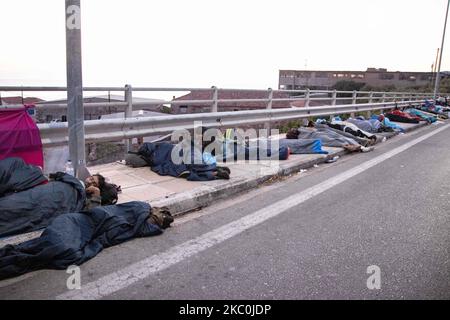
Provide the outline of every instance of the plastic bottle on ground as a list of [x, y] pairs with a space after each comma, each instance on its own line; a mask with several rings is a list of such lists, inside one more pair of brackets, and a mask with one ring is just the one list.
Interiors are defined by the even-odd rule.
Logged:
[[65, 173], [70, 175], [72, 176], [76, 175], [74, 173], [74, 168], [71, 160], [68, 160], [65, 165]]

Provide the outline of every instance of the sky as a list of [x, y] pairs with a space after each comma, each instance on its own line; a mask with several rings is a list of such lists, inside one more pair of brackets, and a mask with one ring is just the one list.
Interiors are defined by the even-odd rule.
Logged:
[[[135, 86], [162, 87], [208, 87], [265, 89], [278, 87], [278, 70], [283, 69], [335, 70], [364, 70], [368, 67], [386, 68], [390, 71], [430, 71], [441, 43], [447, 0], [219, 0], [81, 0], [83, 79], [84, 86], [122, 86], [129, 83]], [[63, 0], [0, 0], [0, 37], [1, 41], [0, 66], [0, 85], [66, 85], [65, 46], [65, 5]], [[447, 31], [441, 70], [450, 70], [450, 31]]]

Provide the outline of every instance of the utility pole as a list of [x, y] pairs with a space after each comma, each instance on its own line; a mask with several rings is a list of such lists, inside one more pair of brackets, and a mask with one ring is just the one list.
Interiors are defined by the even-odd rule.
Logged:
[[437, 51], [436, 55], [435, 62], [432, 66], [432, 76], [431, 87], [435, 81], [435, 76], [437, 68], [439, 56], [440, 48], [438, 48]]
[[440, 86], [440, 74], [442, 58], [443, 51], [445, 38], [446, 29], [448, 14], [449, 9], [450, 5], [450, 0], [448, 0], [446, 12], [444, 27], [443, 32], [442, 43], [441, 47], [439, 60], [437, 74], [436, 73], [436, 78], [434, 94], [435, 99], [436, 99], [439, 92]]
[[68, 124], [69, 148], [70, 158], [74, 166], [76, 177], [81, 178], [86, 173], [85, 152], [85, 140], [84, 119], [83, 96], [82, 71], [81, 33], [81, 15], [80, 0], [65, 0], [66, 46], [67, 76], [67, 92], [68, 110], [67, 114]]

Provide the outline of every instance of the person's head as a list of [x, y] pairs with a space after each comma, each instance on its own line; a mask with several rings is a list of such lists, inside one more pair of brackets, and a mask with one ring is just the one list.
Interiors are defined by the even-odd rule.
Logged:
[[307, 127], [311, 127], [309, 128], [314, 127], [315, 127], [315, 123], [313, 121], [309, 120], [307, 126]]
[[286, 138], [289, 139], [298, 139], [298, 137], [300, 133], [298, 129], [292, 128], [286, 133]]
[[105, 178], [99, 174], [95, 174], [95, 175], [88, 177], [85, 181], [86, 188], [93, 186], [100, 190], [101, 201], [102, 205], [112, 205], [117, 203], [118, 197], [119, 187], [114, 184], [107, 183]]
[[102, 189], [104, 186], [106, 182], [104, 177], [102, 175], [98, 174], [90, 176], [85, 180], [86, 189], [87, 188], [93, 186], [97, 188]]

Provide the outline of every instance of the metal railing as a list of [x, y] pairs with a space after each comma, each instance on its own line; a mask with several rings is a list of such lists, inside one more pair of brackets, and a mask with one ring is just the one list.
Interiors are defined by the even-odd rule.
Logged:
[[[124, 91], [124, 102], [85, 103], [84, 108], [93, 108], [114, 106], [121, 110], [125, 111], [125, 119], [85, 120], [85, 133], [86, 143], [128, 140], [128, 149], [131, 144], [129, 139], [169, 133], [178, 129], [192, 129], [194, 121], [202, 121], [203, 127], [213, 127], [226, 128], [247, 125], [278, 122], [313, 117], [352, 114], [359, 112], [370, 112], [421, 103], [426, 99], [432, 99], [434, 93], [398, 92], [340, 91], [332, 90], [280, 90], [220, 89], [216, 87], [208, 88], [153, 88], [142, 87], [134, 88], [129, 85], [123, 87], [87, 87], [82, 90], [86, 92], [98, 92], [102, 91], [113, 92]], [[210, 106], [210, 112], [189, 114], [160, 116], [145, 118], [133, 118], [132, 111], [145, 106], [167, 104], [174, 105], [203, 105]], [[163, 100], [140, 102], [133, 101], [133, 92], [186, 92], [207, 91], [211, 92], [211, 99], [195, 100]], [[68, 144], [68, 123], [54, 123], [38, 125], [44, 147], [60, 146]], [[229, 103], [261, 103], [263, 109], [247, 111], [218, 112], [220, 105]], [[265, 93], [266, 98], [250, 99], [219, 99], [220, 92], [226, 91], [243, 92], [247, 91]], [[9, 87], [0, 87], [0, 92], [49, 92], [66, 91], [65, 87]], [[302, 100], [304, 107], [274, 108], [274, 102], [297, 102]], [[67, 103], [38, 103], [35, 108], [66, 109]], [[275, 92], [285, 93], [289, 97], [279, 98], [273, 97]], [[324, 106], [309, 106], [313, 102], [324, 101]], [[338, 104], [342, 101], [352, 101], [347, 104]], [[13, 108], [16, 106], [0, 106], [4, 108]]]

